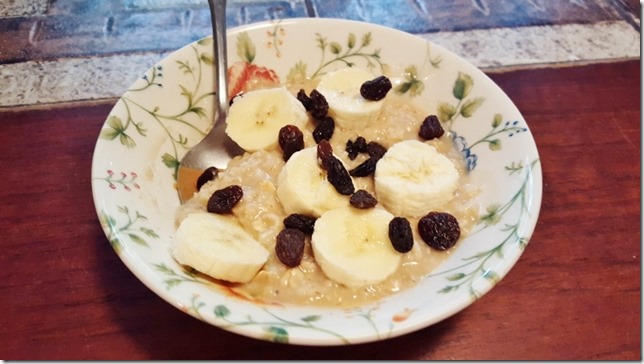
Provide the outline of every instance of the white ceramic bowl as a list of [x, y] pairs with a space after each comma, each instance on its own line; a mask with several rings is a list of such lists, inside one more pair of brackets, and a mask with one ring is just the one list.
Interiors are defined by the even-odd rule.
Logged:
[[229, 65], [241, 60], [271, 69], [284, 81], [295, 66], [307, 77], [351, 64], [378, 72], [381, 67], [388, 67], [399, 94], [447, 121], [443, 126], [454, 133], [454, 143], [466, 159], [473, 183], [480, 185], [481, 218], [471, 234], [462, 241], [446, 261], [414, 287], [372, 304], [350, 309], [333, 309], [287, 305], [264, 305], [237, 298], [225, 289], [184, 271], [171, 257], [169, 250], [174, 234], [174, 213], [179, 201], [174, 185], [175, 168], [187, 149], [198, 141], [209, 126], [213, 99], [211, 38], [206, 38], [183, 47], [149, 69], [118, 101], [106, 121], [95, 148], [92, 170], [92, 184], [95, 206], [107, 238], [123, 262], [141, 281], [162, 298], [184, 312], [221, 328], [251, 337], [273, 341], [312, 345], [341, 345], [374, 341], [394, 337], [426, 327], [457, 313], [485, 294], [506, 275], [526, 248], [536, 223], [541, 203], [542, 179], [538, 152], [525, 120], [507, 95], [477, 68], [447, 50], [413, 35], [373, 24], [331, 19], [292, 19], [244, 26], [229, 31]]

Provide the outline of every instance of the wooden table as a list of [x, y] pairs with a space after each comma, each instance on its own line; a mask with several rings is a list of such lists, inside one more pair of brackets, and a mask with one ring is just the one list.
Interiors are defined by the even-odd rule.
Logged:
[[239, 336], [199, 321], [173, 308], [138, 281], [112, 250], [99, 225], [92, 200], [90, 177], [92, 153], [100, 129], [115, 100], [5, 110], [1, 112], [0, 163], [3, 167], [0, 192], [0, 267], [0, 356], [4, 359], [451, 359], [641, 359], [640, 221], [640, 61], [636, 60], [569, 67], [516, 70], [489, 74], [518, 106], [530, 126], [540, 152], [544, 180], [543, 203], [535, 233], [520, 261], [492, 291], [468, 308], [443, 322], [416, 332], [382, 342], [343, 347], [307, 347], [273, 344]]

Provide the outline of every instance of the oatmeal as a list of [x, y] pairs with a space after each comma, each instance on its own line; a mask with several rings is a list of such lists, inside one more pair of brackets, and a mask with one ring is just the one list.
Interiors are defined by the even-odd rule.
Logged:
[[[177, 226], [191, 213], [206, 211], [207, 204], [214, 192], [233, 185], [242, 187], [243, 197], [234, 206], [230, 215], [239, 225], [269, 252], [267, 261], [250, 281], [242, 283], [226, 284], [233, 289], [245, 295], [266, 301], [325, 306], [352, 306], [376, 300], [415, 285], [448, 257], [451, 249], [440, 251], [432, 248], [424, 242], [417, 228], [421, 216], [402, 216], [410, 222], [406, 224], [397, 218], [394, 224], [405, 240], [397, 240], [399, 261], [394, 272], [384, 279], [375, 283], [354, 287], [339, 283], [329, 278], [316, 259], [311, 242], [311, 235], [305, 235], [303, 250], [299, 242], [294, 246], [302, 250], [299, 264], [285, 264], [276, 253], [277, 236], [285, 229], [285, 218], [293, 219], [293, 211], [288, 211], [278, 196], [279, 177], [287, 162], [275, 133], [275, 142], [272, 146], [237, 157], [230, 161], [226, 170], [219, 173], [215, 179], [204, 184], [194, 197], [179, 208], [176, 215]], [[427, 116], [410, 104], [400, 100], [384, 98], [380, 110], [372, 122], [372, 127], [354, 130], [336, 127], [329, 141], [335, 155], [349, 171], [365, 163], [371, 156], [367, 153], [347, 152], [347, 143], [364, 138], [364, 142], [375, 142], [386, 150], [400, 142], [408, 140], [419, 140], [419, 128]], [[452, 199], [441, 205], [440, 212], [448, 213], [458, 221], [461, 240], [472, 229], [477, 218], [478, 208], [474, 201], [478, 191], [469, 183], [461, 156], [453, 147], [448, 131], [442, 136], [422, 143], [433, 147], [451, 162], [459, 173]], [[362, 177], [353, 176], [354, 189], [361, 192], [355, 199], [367, 209], [384, 209], [379, 200], [373, 173]], [[308, 121], [298, 129], [302, 131], [305, 149], [315, 147], [318, 143], [313, 139], [318, 122], [310, 116]], [[342, 196], [345, 206], [350, 206], [350, 196]], [[294, 96], [301, 87], [289, 88]], [[307, 95], [313, 87], [307, 87]], [[287, 262], [294, 262], [291, 256]]]

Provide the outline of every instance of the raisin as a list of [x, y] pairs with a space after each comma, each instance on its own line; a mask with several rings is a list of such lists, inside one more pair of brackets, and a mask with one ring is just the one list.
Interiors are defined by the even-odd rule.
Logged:
[[370, 157], [380, 159], [386, 152], [387, 151], [385, 147], [378, 143], [374, 141], [372, 141], [368, 143], [366, 147], [366, 151]]
[[456, 218], [451, 214], [443, 212], [430, 212], [419, 220], [418, 227], [419, 233], [423, 240], [431, 247], [438, 250], [447, 250], [456, 244], [460, 236], [460, 227]]
[[349, 171], [349, 174], [354, 177], [365, 177], [370, 175], [374, 173], [377, 165], [378, 159], [374, 158], [369, 158], [359, 165]]
[[335, 122], [333, 118], [329, 116], [326, 116], [321, 119], [319, 119], [317, 124], [313, 132], [313, 137], [316, 143], [318, 143], [322, 140], [330, 140], [335, 130]]
[[392, 87], [391, 81], [387, 77], [383, 76], [379, 76], [372, 80], [366, 81], [361, 85], [360, 92], [362, 97], [368, 100], [377, 101], [383, 99]]
[[435, 115], [430, 115], [426, 118], [425, 118], [420, 127], [418, 135], [425, 140], [429, 140], [441, 137], [444, 133], [444, 130], [437, 116]]
[[359, 153], [356, 147], [354, 147], [354, 142], [350, 140], [348, 140], [346, 144], [345, 150], [350, 160], [355, 160]]
[[288, 161], [288, 160], [292, 154], [304, 148], [304, 139], [303, 134], [300, 129], [296, 126], [292, 125], [286, 125], [279, 130], [278, 139], [279, 144], [283, 152], [283, 157], [284, 161]]
[[404, 253], [408, 252], [412, 249], [414, 241], [413, 234], [410, 223], [406, 218], [402, 217], [394, 217], [389, 224], [388, 231], [388, 235], [394, 249], [400, 253]]
[[286, 217], [283, 221], [285, 228], [291, 228], [299, 230], [308, 235], [312, 235], [314, 230], [314, 226], [317, 218], [301, 214], [294, 213]]
[[341, 161], [336, 158], [334, 158], [331, 168], [327, 172], [327, 180], [331, 183], [338, 193], [349, 196], [354, 193], [355, 189], [351, 177]]
[[309, 97], [311, 101], [310, 108], [310, 112], [313, 117], [317, 120], [319, 120], [327, 116], [329, 106], [327, 101], [323, 94], [318, 91], [314, 89], [311, 93]]
[[217, 213], [222, 214], [231, 212], [232, 208], [240, 201], [243, 196], [243, 192], [242, 188], [238, 185], [231, 185], [222, 189], [215, 191], [208, 201], [207, 206], [207, 211], [213, 213]]
[[367, 209], [372, 208], [376, 206], [378, 202], [376, 198], [367, 191], [362, 189], [355, 191], [351, 196], [349, 201], [351, 206], [355, 207], [359, 209]]
[[312, 101], [311, 101], [310, 97], [306, 95], [306, 93], [304, 89], [300, 89], [297, 94], [296, 97], [302, 104], [307, 112], [310, 112], [311, 110]]
[[327, 166], [326, 163], [334, 157], [333, 153], [333, 149], [329, 141], [324, 140], [317, 144], [317, 156], [319, 164], [321, 165], [323, 169], [327, 170]]
[[282, 263], [291, 268], [300, 265], [304, 251], [306, 235], [301, 231], [297, 229], [285, 228], [277, 235], [276, 240], [275, 251], [278, 258]]
[[380, 144], [376, 142], [372, 141], [366, 145], [366, 151], [371, 157], [353, 169], [349, 172], [351, 176], [358, 177], [363, 177], [368, 176], [374, 173], [376, 168], [377, 162], [383, 157], [386, 152], [386, 148]]
[[334, 156], [331, 144], [326, 140], [322, 140], [317, 147], [317, 156], [323, 169], [327, 170], [327, 179], [333, 186], [338, 193], [349, 196], [354, 193], [355, 189], [350, 175], [340, 160]]
[[349, 140], [347, 141], [345, 150], [348, 154], [350, 160], [354, 160], [359, 153], [367, 152], [367, 143], [364, 137], [358, 136], [355, 141]]
[[358, 136], [355, 141], [356, 147], [360, 153], [366, 153], [368, 149], [368, 145], [365, 138], [360, 136]]
[[215, 179], [219, 173], [219, 169], [213, 166], [212, 166], [203, 171], [202, 173], [198, 178], [196, 183], [197, 189], [198, 190], [200, 190], [203, 185], [208, 182]]

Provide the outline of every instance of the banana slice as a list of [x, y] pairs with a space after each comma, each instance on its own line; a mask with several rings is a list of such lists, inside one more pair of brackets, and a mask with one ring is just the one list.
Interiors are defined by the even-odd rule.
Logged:
[[316, 89], [324, 95], [329, 105], [329, 115], [334, 118], [337, 126], [347, 130], [359, 130], [368, 127], [372, 121], [376, 119], [380, 112], [383, 101], [372, 101], [364, 99], [360, 93], [360, 87], [366, 81], [374, 79], [376, 77], [367, 71], [356, 68], [348, 67], [327, 74], [322, 77]]
[[241, 97], [237, 97], [230, 107], [227, 119], [226, 133], [243, 149], [250, 152], [269, 148], [277, 145], [279, 129], [290, 123], [302, 129], [309, 119], [304, 106], [284, 87], [275, 87], [277, 88], [255, 90], [244, 93]]
[[375, 208], [364, 210], [346, 206], [325, 212], [316, 222], [311, 242], [315, 259], [327, 277], [336, 282], [349, 287], [360, 287], [381, 282], [396, 271], [400, 264], [402, 254], [395, 251], [388, 237], [388, 225], [394, 216], [382, 208]]
[[341, 206], [348, 206], [349, 202], [348, 197], [339, 194], [327, 179], [327, 172], [320, 167], [317, 160], [317, 145], [295, 152], [288, 160], [278, 176], [276, 194], [287, 214], [297, 213], [319, 217], [326, 211]]
[[422, 216], [430, 211], [439, 209], [451, 200], [459, 179], [459, 173], [450, 159], [441, 154], [432, 146], [416, 140], [406, 140], [392, 145], [382, 158], [378, 161], [374, 175], [375, 181], [375, 190], [378, 200], [389, 211], [397, 216], [417, 217]]
[[181, 264], [186, 265], [217, 279], [233, 282], [249, 282], [263, 266], [269, 257], [269, 252], [236, 223], [234, 217], [204, 212], [196, 212], [187, 216], [181, 223], [176, 233], [175, 243], [172, 248], [172, 256]]

